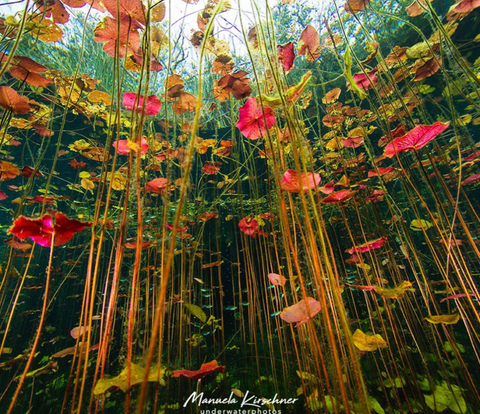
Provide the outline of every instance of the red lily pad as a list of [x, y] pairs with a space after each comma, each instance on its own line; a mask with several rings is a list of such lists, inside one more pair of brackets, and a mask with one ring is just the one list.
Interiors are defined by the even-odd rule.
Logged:
[[227, 98], [230, 92], [238, 101], [247, 97], [252, 93], [252, 89], [249, 85], [250, 79], [246, 78], [247, 72], [242, 70], [240, 70], [233, 73], [224, 76], [218, 80], [217, 85], [219, 94], [214, 96], [217, 96], [219, 100], [224, 100], [222, 97], [222, 93], [225, 92]]
[[159, 194], [163, 194], [163, 193], [168, 186], [168, 180], [165, 178], [160, 177], [162, 178], [157, 178], [150, 181], [146, 184], [146, 190], [152, 192]]
[[[307, 297], [307, 301], [303, 299], [297, 303], [284, 309], [280, 314], [280, 318], [289, 323], [297, 323], [296, 327], [300, 326], [304, 324], [316, 315], [321, 311], [322, 307], [321, 303], [311, 297]], [[308, 304], [308, 310], [306, 309]]]
[[30, 238], [38, 244], [44, 247], [51, 247], [52, 237], [55, 236], [54, 241], [54, 246], [59, 246], [68, 242], [75, 234], [87, 227], [91, 226], [91, 222], [83, 222], [74, 219], [70, 219], [60, 211], [55, 214], [55, 224], [52, 216], [48, 214], [36, 219], [32, 219], [22, 216], [18, 217], [8, 231], [20, 239]]
[[127, 23], [121, 21], [119, 32], [117, 29], [117, 21], [111, 17], [107, 16], [94, 28], [94, 38], [96, 42], [105, 43], [103, 50], [111, 56], [116, 57], [116, 42], [118, 37], [119, 42], [118, 57], [123, 58], [128, 54], [134, 54], [140, 47], [140, 36], [138, 30]]
[[216, 360], [214, 360], [207, 363], [201, 365], [200, 369], [196, 371], [186, 370], [178, 370], [173, 372], [173, 377], [177, 377], [184, 376], [195, 380], [199, 380], [212, 373], [217, 371], [221, 372], [225, 372], [225, 366], [220, 366]]
[[360, 136], [355, 136], [353, 137], [349, 137], [343, 140], [342, 139], [342, 143], [345, 147], [350, 148], [357, 148], [364, 144], [364, 137]]
[[307, 25], [300, 35], [298, 53], [301, 56], [305, 56], [308, 61], [312, 62], [318, 59], [320, 55], [320, 42], [319, 35], [316, 29], [310, 25]]
[[271, 283], [276, 286], [284, 286], [287, 280], [285, 277], [275, 273], [269, 273], [267, 276]]
[[243, 106], [239, 108], [239, 120], [236, 125], [245, 137], [253, 140], [258, 139], [265, 135], [266, 131], [273, 127], [276, 120], [276, 116], [274, 110], [268, 106], [259, 107], [254, 97], [249, 97]]
[[46, 88], [52, 81], [38, 74], [44, 72], [48, 70], [46, 67], [38, 63], [27, 57], [21, 56], [14, 56], [14, 62], [17, 63], [10, 67], [9, 72], [12, 76], [20, 80], [24, 81], [33, 86]]
[[[362, 73], [364, 72], [353, 74], [353, 78], [355, 82], [358, 86], [361, 89], [365, 91], [371, 89], [372, 89], [377, 85], [378, 81], [377, 73], [377, 69], [375, 69], [370, 72]], [[350, 86], [350, 82], [347, 82], [347, 85]]]
[[53, 22], [56, 23], [63, 24], [67, 23], [69, 19], [69, 15], [61, 1], [57, 0], [42, 1], [36, 0], [34, 2], [39, 11], [43, 13], [44, 12], [46, 18], [52, 17]]
[[375, 190], [367, 197], [366, 197], [365, 201], [367, 204], [370, 203], [375, 203], [381, 201], [384, 197], [385, 195], [383, 191], [379, 190]]
[[322, 203], [331, 204], [337, 204], [346, 201], [354, 196], [354, 192], [350, 190], [346, 189], [348, 190], [341, 190], [330, 194], [326, 197], [321, 200]]
[[405, 135], [402, 137], [396, 138], [385, 147], [384, 154], [386, 157], [391, 158], [397, 153], [413, 150], [417, 150], [422, 148], [429, 142], [435, 138], [446, 129], [449, 127], [449, 123], [436, 122], [434, 125], [419, 125], [415, 127]]
[[257, 220], [253, 218], [251, 218], [245, 217], [240, 220], [238, 225], [241, 231], [247, 235], [250, 236], [255, 237], [257, 234], [259, 230], [259, 225]]
[[[124, 93], [122, 102], [127, 110], [141, 112], [144, 102], [144, 96], [142, 95], [136, 96], [138, 95], [134, 93], [130, 92], [128, 93]], [[145, 109], [145, 115], [155, 115], [159, 113], [161, 108], [161, 100], [155, 95], [151, 95], [146, 98]]]
[[[120, 18], [122, 24], [129, 25], [136, 29], [142, 27], [138, 24], [145, 25], [145, 10], [144, 6], [140, 0], [102, 0], [103, 4], [110, 14], [115, 18]], [[118, 9], [119, 15], [117, 12]]]
[[406, 131], [406, 126], [403, 124], [401, 124], [384, 136], [379, 139], [378, 144], [381, 148], [382, 147], [386, 146], [389, 142], [398, 137], [405, 135]]
[[282, 190], [291, 192], [298, 193], [302, 191], [307, 191], [315, 188], [321, 183], [321, 178], [319, 174], [309, 172], [298, 174], [295, 170], [289, 169], [285, 171], [282, 181], [280, 185]]
[[393, 167], [378, 167], [378, 173], [376, 170], [372, 170], [368, 171], [368, 176], [369, 178], [379, 176], [393, 172], [396, 169]]
[[0, 86], [0, 106], [16, 114], [25, 114], [29, 112], [31, 108], [26, 99], [21, 96], [13, 89], [7, 86]]
[[220, 170], [222, 163], [218, 162], [206, 162], [204, 166], [203, 168], [202, 166], [202, 171], [207, 175], [216, 175]]
[[[119, 155], [128, 155], [132, 150], [132, 144], [135, 145], [134, 143], [129, 144], [130, 141], [126, 140], [119, 140], [119, 141], [112, 144], [113, 147], [116, 148]], [[140, 150], [140, 154], [143, 155], [147, 153], [149, 148], [148, 143], [145, 137], [141, 137]]]
[[284, 45], [279, 45], [277, 46], [278, 54], [278, 59], [279, 61], [282, 65], [285, 72], [289, 72], [292, 69], [295, 57], [294, 45], [293, 42], [290, 42]]
[[467, 13], [471, 11], [476, 8], [480, 7], [480, 0], [462, 0], [458, 2], [453, 6], [452, 5], [453, 10], [457, 13]]
[[346, 252], [352, 255], [358, 253], [364, 253], [372, 250], [382, 248], [386, 241], [387, 241], [387, 237], [382, 237], [377, 239], [369, 241], [360, 245], [355, 247], [355, 246], [350, 249], [346, 250]]
[[334, 181], [330, 181], [330, 182], [326, 184], [322, 187], [319, 187], [319, 190], [323, 193], [328, 195], [334, 192], [335, 186]]
[[480, 181], [480, 173], [476, 173], [478, 174], [474, 174], [466, 178], [462, 183], [463, 185], [467, 185], [475, 183], [479, 181]]

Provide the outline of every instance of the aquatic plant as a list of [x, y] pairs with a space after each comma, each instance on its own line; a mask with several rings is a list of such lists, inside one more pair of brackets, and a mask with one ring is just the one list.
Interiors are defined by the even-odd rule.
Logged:
[[0, 5], [0, 229], [3, 233], [0, 292], [0, 409], [4, 413], [49, 412], [71, 413], [198, 412], [196, 403], [184, 404], [193, 392], [203, 392], [211, 408], [238, 408], [245, 399], [272, 411], [334, 413], [479, 412], [478, 371], [480, 360], [478, 292], [479, 258], [479, 186], [480, 58], [478, 17], [480, 3], [474, 1], [334, 0], [317, 4], [307, 0], [251, 1], [43, 0]]

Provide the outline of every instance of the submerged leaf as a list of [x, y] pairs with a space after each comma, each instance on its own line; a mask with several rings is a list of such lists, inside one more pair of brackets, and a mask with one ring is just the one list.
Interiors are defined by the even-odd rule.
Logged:
[[360, 350], [364, 352], [371, 352], [381, 348], [386, 348], [387, 344], [385, 340], [379, 334], [371, 335], [366, 334], [360, 330], [358, 328], [353, 335], [353, 342], [356, 347]]
[[68, 242], [76, 233], [93, 224], [89, 222], [83, 222], [69, 218], [61, 212], [56, 212], [55, 217], [55, 225], [53, 222], [53, 217], [48, 214], [36, 219], [31, 219], [24, 216], [18, 217], [8, 231], [20, 239], [30, 238], [43, 247], [50, 247], [53, 235], [55, 237], [54, 242], [54, 246], [59, 246]]
[[16, 114], [25, 114], [29, 112], [31, 108], [27, 101], [21, 96], [13, 89], [7, 86], [0, 86], [0, 106]]
[[204, 311], [198, 306], [193, 304], [185, 303], [184, 304], [185, 308], [194, 316], [198, 318], [202, 323], [206, 323], [207, 319], [207, 317]]
[[239, 108], [239, 120], [236, 125], [245, 137], [254, 140], [258, 139], [265, 135], [267, 130], [273, 127], [276, 119], [275, 111], [268, 106], [258, 107], [256, 100], [252, 97], [249, 97], [243, 106]]
[[[297, 323], [296, 327], [303, 325], [321, 311], [322, 307], [321, 303], [311, 297], [307, 297], [307, 300], [303, 299], [297, 303], [284, 309], [280, 314], [280, 318], [289, 323]], [[308, 305], [308, 311], [307, 308], [307, 303]]]
[[266, 276], [268, 276], [268, 278], [273, 285], [280, 286], [284, 286], [287, 280], [284, 276], [274, 273], [270, 273]]
[[295, 193], [299, 193], [303, 191], [308, 191], [309, 189], [313, 189], [319, 185], [321, 181], [321, 178], [319, 174], [310, 172], [304, 173], [298, 173], [293, 170], [289, 169], [285, 171], [285, 172], [282, 180], [280, 186], [282, 190]]
[[436, 412], [442, 412], [448, 409], [452, 410], [455, 414], [462, 414], [467, 412], [467, 406], [462, 394], [462, 390], [457, 386], [453, 384], [448, 384], [445, 380], [440, 385], [436, 385], [433, 394], [424, 396], [427, 406]]
[[201, 365], [200, 369], [196, 371], [184, 370], [178, 370], [173, 372], [174, 377], [184, 376], [195, 380], [199, 380], [211, 373], [218, 371], [225, 372], [225, 366], [219, 366], [217, 361], [214, 360], [207, 363]]
[[433, 225], [432, 223], [426, 220], [420, 219], [415, 219], [414, 221], [413, 219], [410, 225], [410, 229], [413, 231], [419, 231], [426, 230], [432, 227]]
[[[118, 388], [124, 392], [128, 392], [127, 379], [127, 368], [126, 366], [118, 376], [108, 379], [99, 379], [96, 384], [93, 391], [94, 395], [102, 394], [113, 388]], [[145, 374], [145, 368], [144, 368], [131, 362], [130, 369], [130, 387], [140, 384], [143, 382]], [[160, 382], [161, 386], [165, 384], [163, 378], [165, 372], [165, 368], [157, 369], [153, 367], [149, 369], [148, 380], [150, 382]]]
[[386, 299], [400, 299], [407, 292], [415, 292], [415, 288], [412, 288], [412, 283], [408, 281], [403, 281], [402, 283], [394, 288], [383, 288], [378, 286], [374, 289], [379, 295]]
[[437, 122], [432, 125], [418, 125], [402, 137], [396, 138], [385, 147], [384, 151], [384, 155], [389, 158], [393, 157], [398, 153], [414, 150], [418, 150], [422, 148], [441, 133], [448, 128], [449, 122], [444, 123], [440, 122]]
[[320, 40], [319, 35], [316, 29], [310, 25], [307, 25], [300, 35], [298, 53], [301, 56], [305, 56], [308, 61], [312, 62], [318, 59], [320, 55]]
[[437, 324], [452, 325], [457, 323], [460, 319], [460, 315], [459, 314], [456, 314], [452, 315], [431, 315], [429, 316], [424, 319], [433, 324]]

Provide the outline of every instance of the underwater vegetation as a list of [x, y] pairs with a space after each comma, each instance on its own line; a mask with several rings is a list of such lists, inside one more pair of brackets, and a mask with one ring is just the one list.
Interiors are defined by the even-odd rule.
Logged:
[[480, 2], [476, 0], [156, 0], [21, 0], [0, 4], [0, 413], [115, 413], [243, 413], [480, 413], [480, 191]]

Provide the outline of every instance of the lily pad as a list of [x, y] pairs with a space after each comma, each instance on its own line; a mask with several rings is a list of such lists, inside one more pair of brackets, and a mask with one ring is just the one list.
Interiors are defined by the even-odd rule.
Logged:
[[413, 231], [419, 231], [426, 230], [432, 227], [433, 225], [432, 223], [426, 220], [420, 219], [415, 219], [414, 221], [413, 219], [410, 225], [410, 229]]
[[433, 324], [437, 324], [452, 325], [457, 323], [460, 319], [460, 315], [456, 314], [452, 315], [432, 315], [424, 319]]
[[185, 303], [184, 305], [190, 313], [196, 317], [203, 323], [205, 323], [207, 321], [207, 317], [205, 313], [199, 306], [191, 304]]
[[412, 283], [408, 281], [403, 281], [402, 283], [394, 288], [386, 288], [376, 287], [375, 290], [379, 295], [386, 299], [400, 299], [407, 292], [415, 292], [415, 288], [412, 288]]
[[[113, 388], [119, 388], [124, 392], [128, 391], [127, 382], [127, 368], [126, 366], [118, 376], [108, 379], [102, 379], [98, 380], [93, 391], [95, 395], [102, 394]], [[145, 369], [138, 365], [132, 363], [130, 373], [130, 387], [142, 383], [145, 375]], [[159, 381], [161, 385], [164, 385], [163, 377], [165, 372], [164, 368], [159, 369], [152, 367], [149, 372], [148, 377], [148, 382], [154, 382]]]
[[353, 341], [355, 346], [360, 350], [366, 352], [376, 351], [378, 349], [387, 347], [387, 343], [379, 334], [371, 335], [366, 334], [357, 328], [353, 336]]
[[436, 385], [433, 395], [425, 395], [425, 401], [428, 407], [437, 412], [442, 412], [448, 409], [458, 414], [464, 414], [467, 410], [467, 406], [462, 394], [461, 389], [457, 386], [452, 384], [448, 385], [444, 380], [441, 385]]

